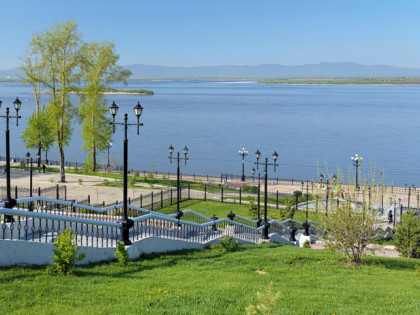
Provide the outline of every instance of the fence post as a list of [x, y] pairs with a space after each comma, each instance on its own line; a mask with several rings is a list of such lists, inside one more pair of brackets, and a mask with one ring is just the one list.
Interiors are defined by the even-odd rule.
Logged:
[[59, 186], [57, 183], [56, 188], [56, 198], [58, 201], [59, 197]]
[[88, 205], [92, 204], [91, 203], [90, 195], [89, 194], [87, 198], [88, 202]]
[[128, 204], [131, 204], [131, 197], [128, 197]]
[[64, 200], [68, 201], [67, 200], [67, 186], [64, 186], [64, 192], [65, 196]]
[[140, 207], [143, 208], [142, 194], [140, 194]]
[[223, 182], [223, 173], [221, 173], [221, 182]]
[[188, 200], [192, 199], [190, 197], [190, 184], [188, 184]]
[[161, 190], [161, 208], [163, 208], [163, 190]]
[[223, 204], [223, 186], [221, 186], [221, 201]]
[[173, 202], [173, 190], [171, 186], [170, 191], [170, 203], [172, 206]]
[[154, 199], [153, 201], [154, 197], [153, 199], [154, 195], [152, 190], [151, 197], [151, 209], [153, 212], [153, 207]]
[[15, 186], [15, 199], [18, 199], [18, 188], [19, 187]]
[[241, 204], [241, 187], [239, 187], [239, 204]]
[[277, 189], [276, 194], [276, 209], [278, 209], [279, 199], [279, 193]]
[[204, 201], [206, 201], [206, 185], [204, 185]]
[[41, 189], [42, 188], [38, 187], [38, 196], [41, 196]]

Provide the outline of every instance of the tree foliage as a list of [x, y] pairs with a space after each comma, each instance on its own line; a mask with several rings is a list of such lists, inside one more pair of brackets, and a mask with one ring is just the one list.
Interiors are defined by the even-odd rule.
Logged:
[[[365, 248], [372, 236], [379, 203], [378, 192], [381, 190], [376, 185], [374, 177], [374, 171], [370, 171], [368, 175], [361, 182], [358, 190], [350, 178], [348, 185], [342, 185], [342, 174], [340, 168], [338, 171], [337, 185], [330, 185], [321, 187], [321, 193], [325, 195], [325, 200], [318, 203], [325, 215], [322, 220], [322, 228], [324, 232], [323, 238], [329, 249], [343, 253], [348, 259], [354, 263], [360, 263], [362, 257], [366, 254]], [[334, 183], [331, 177], [329, 182]]]
[[42, 107], [39, 111], [34, 111], [28, 118], [27, 122], [27, 126], [24, 130], [22, 137], [26, 144], [26, 147], [36, 149], [41, 148], [47, 152], [52, 145], [54, 140], [52, 136], [52, 132], [51, 125], [49, 121], [47, 109], [46, 107]]
[[105, 41], [101, 42], [84, 43], [81, 48], [81, 54], [82, 58], [81, 67], [81, 71], [83, 87], [80, 96], [81, 100], [80, 105], [80, 114], [82, 121], [82, 138], [84, 142], [82, 149], [89, 152], [89, 164], [93, 172], [96, 168], [97, 152], [104, 151], [107, 149], [110, 139], [112, 130], [109, 123], [110, 119], [107, 116], [108, 109], [106, 100], [102, 93], [107, 89], [111, 83], [118, 81], [125, 81], [131, 73], [116, 64], [119, 58], [115, 51], [115, 44]]
[[397, 227], [394, 235], [395, 245], [398, 251], [404, 256], [410, 258], [420, 258], [420, 219], [416, 216], [412, 210], [410, 210], [402, 217], [402, 221]]

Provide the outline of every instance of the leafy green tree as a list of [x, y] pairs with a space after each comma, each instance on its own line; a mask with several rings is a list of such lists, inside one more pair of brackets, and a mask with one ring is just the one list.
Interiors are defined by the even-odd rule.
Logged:
[[[42, 61], [39, 55], [35, 53], [27, 50], [23, 59], [23, 63], [20, 69], [24, 71], [26, 76], [22, 83], [31, 85], [33, 89], [35, 105], [35, 112], [38, 116], [41, 109], [41, 93], [45, 86], [42, 84], [45, 72], [45, 65]], [[26, 143], [26, 147], [29, 148], [38, 149], [38, 155], [41, 156], [41, 150], [43, 146], [42, 138], [47, 137], [47, 134], [51, 132], [46, 128], [36, 128], [38, 127], [42, 127], [38, 124], [34, 125], [29, 125], [29, 122], [27, 126], [27, 135], [32, 134], [43, 135], [37, 139], [28, 139], [22, 138]], [[40, 166], [40, 160], [38, 160], [38, 166]]]
[[409, 258], [413, 258], [420, 257], [420, 219], [410, 210], [407, 214], [403, 215], [402, 222], [397, 227], [395, 231], [394, 237], [396, 249], [403, 255]]
[[61, 182], [65, 182], [65, 173], [64, 168], [65, 164], [64, 147], [68, 145], [72, 131], [72, 122], [77, 112], [71, 103], [69, 95], [73, 89], [72, 84], [76, 83], [79, 79], [80, 75], [79, 67], [80, 63], [80, 56], [81, 34], [78, 33], [77, 24], [73, 21], [69, 21], [61, 24], [55, 24], [47, 30], [39, 34], [34, 34], [30, 44], [32, 54], [39, 56], [44, 71], [42, 77], [34, 77], [34, 80], [40, 81], [50, 94], [50, 98], [48, 102], [48, 114], [55, 143], [58, 147], [60, 156], [60, 178]]
[[21, 138], [25, 141], [26, 147], [29, 148], [39, 149], [39, 154], [41, 148], [47, 152], [52, 145], [54, 140], [52, 136], [52, 130], [51, 126], [48, 122], [49, 120], [46, 106], [40, 109], [33, 112], [29, 117], [27, 121], [27, 126], [24, 131]]
[[356, 264], [360, 263], [362, 258], [366, 253], [365, 248], [372, 236], [378, 207], [380, 198], [378, 196], [379, 189], [375, 184], [375, 179], [370, 176], [375, 172], [370, 170], [367, 178], [361, 180], [359, 191], [350, 179], [349, 184], [345, 186], [341, 185], [342, 172], [338, 169], [337, 191], [341, 192], [346, 189], [345, 198], [341, 198], [339, 202], [330, 195], [327, 203], [322, 201], [318, 205], [325, 214], [322, 218], [322, 230], [325, 231], [322, 237], [330, 249], [344, 254], [349, 260]]
[[81, 64], [81, 71], [83, 87], [81, 95], [80, 114], [82, 121], [82, 138], [84, 142], [82, 149], [89, 152], [89, 164], [92, 171], [96, 170], [97, 153], [106, 150], [111, 136], [112, 130], [109, 123], [110, 119], [107, 115], [108, 111], [107, 102], [103, 93], [112, 83], [119, 81], [126, 81], [131, 72], [116, 64], [119, 58], [115, 51], [115, 44], [105, 41], [101, 42], [84, 43], [81, 48], [82, 61]]

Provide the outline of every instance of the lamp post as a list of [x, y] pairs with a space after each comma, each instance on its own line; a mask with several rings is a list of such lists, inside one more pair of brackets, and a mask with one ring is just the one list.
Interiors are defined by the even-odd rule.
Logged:
[[411, 190], [412, 188], [415, 192], [415, 188], [414, 184], [411, 186], [409, 186], [408, 197], [408, 210], [410, 207], [410, 202]]
[[[29, 196], [32, 197], [33, 195], [33, 191], [32, 193], [33, 187], [33, 169], [32, 162], [33, 164], [32, 158], [29, 151], [28, 151], [26, 155], [26, 161], [28, 165], [30, 162], [30, 192]], [[29, 211], [33, 211], [33, 206], [31, 201], [28, 205], [28, 209]]]
[[247, 154], [248, 156], [248, 151], [244, 148], [242, 148], [242, 149], [238, 151], [239, 155], [243, 156], [242, 157], [242, 174], [241, 181], [243, 182], [245, 181], [244, 164], [244, 159]]
[[323, 181], [324, 176], [322, 172], [321, 174], [320, 172], [319, 179], [319, 180], [322, 187]]
[[359, 189], [358, 178], [358, 169], [361, 164], [362, 160], [362, 157], [359, 157], [358, 154], [355, 154], [355, 156], [350, 158], [352, 159], [350, 160], [354, 161], [354, 164], [353, 164], [356, 168], [356, 188]]
[[108, 147], [107, 145], [108, 150], [107, 163], [107, 169], [109, 172], [110, 164], [110, 149], [112, 146], [112, 142], [110, 141], [108, 141]]
[[[17, 114], [21, 107], [21, 103], [17, 97], [13, 104], [16, 111], [16, 116], [9, 116], [9, 107], [6, 108], [6, 115], [0, 115], [1, 118], [6, 118], [6, 181], [7, 197], [3, 201], [5, 204], [5, 208], [13, 208], [17, 204], [15, 199], [12, 199], [11, 195], [10, 174], [10, 143], [9, 120], [11, 118], [16, 118], [16, 126], [18, 126], [18, 119], [22, 117]], [[13, 216], [5, 215], [4, 218], [4, 222], [14, 222]], [[0, 100], [0, 108], [2, 103]]]
[[268, 159], [266, 156], [265, 163], [261, 163], [258, 161], [261, 155], [258, 150], [255, 154], [255, 156], [257, 160], [256, 164], [258, 169], [258, 165], [261, 164], [265, 165], [264, 174], [264, 226], [262, 239], [269, 239], [268, 232], [270, 225], [267, 220], [267, 209], [268, 183], [267, 185], [268, 179], [268, 165], [271, 165], [276, 166], [276, 161], [278, 157], [278, 155], [275, 151], [272, 156], [274, 161], [273, 163], [268, 163]]
[[258, 228], [261, 224], [261, 220], [262, 222], [260, 215], [260, 192], [261, 188], [260, 181], [260, 173], [258, 173], [258, 186], [257, 203], [257, 226]]
[[129, 229], [134, 226], [134, 221], [128, 218], [127, 196], [128, 176], [128, 150], [127, 127], [133, 125], [137, 126], [137, 135], [139, 135], [139, 127], [144, 125], [138, 121], [142, 113], [143, 108], [138, 101], [137, 105], [134, 108], [134, 112], [137, 118], [137, 123], [127, 123], [128, 115], [126, 112], [124, 115], [124, 122], [115, 122], [115, 116], [117, 115], [119, 107], [113, 102], [109, 109], [113, 119], [113, 121], [109, 123], [113, 125], [113, 133], [115, 133], [115, 125], [124, 125], [124, 151], [123, 182], [123, 218], [117, 222], [122, 223], [121, 234], [121, 238], [125, 245], [131, 245], [131, 241], [129, 239]]
[[[182, 217], [183, 213], [180, 209], [180, 199], [181, 195], [180, 190], [180, 160], [185, 160], [185, 166], [188, 159], [187, 156], [189, 149], [185, 146], [183, 150], [184, 156], [184, 158], [180, 158], [180, 154], [181, 153], [177, 152], [177, 158], [176, 156], [177, 162], [177, 208], [176, 217], [178, 221]], [[172, 145], [169, 148], [169, 150], [170, 156], [168, 157], [170, 160], [171, 165], [172, 163], [174, 149]]]

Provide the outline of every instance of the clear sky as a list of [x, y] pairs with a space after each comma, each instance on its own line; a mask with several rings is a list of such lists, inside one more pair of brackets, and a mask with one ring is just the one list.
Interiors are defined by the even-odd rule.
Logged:
[[297, 65], [324, 62], [355, 62], [368, 65], [381, 64], [415, 68], [420, 68], [420, 0], [210, 0], [37, 0], [0, 0], [0, 70], [17, 67], [34, 32], [42, 32], [55, 23], [72, 19], [77, 22], [85, 40], [107, 40], [115, 42], [121, 65], [136, 64], [177, 66], [222, 65], [247, 65], [270, 64]]

